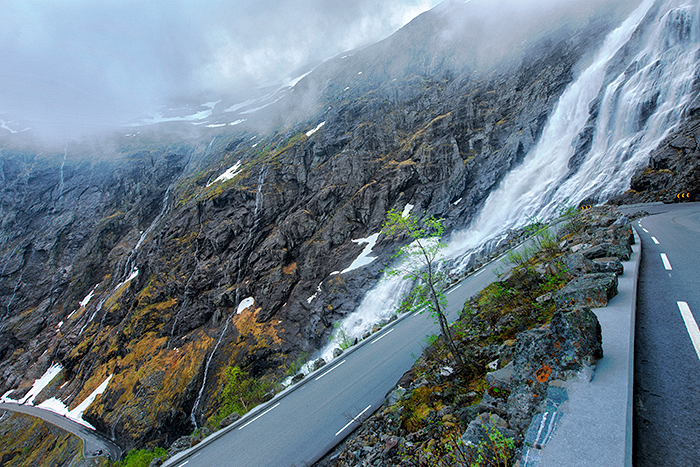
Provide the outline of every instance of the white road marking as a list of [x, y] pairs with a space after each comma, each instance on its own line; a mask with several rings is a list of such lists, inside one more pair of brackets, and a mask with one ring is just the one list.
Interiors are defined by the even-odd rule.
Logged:
[[342, 428], [334, 435], [337, 436], [347, 428], [353, 423], [357, 421], [361, 416], [371, 408], [371, 405], [370, 405], [366, 408], [359, 414], [355, 417]]
[[182, 467], [190, 462], [189, 461], [188, 459], [187, 461], [186, 461], [178, 466], [178, 467]]
[[445, 293], [448, 294], [449, 294], [460, 288], [462, 285], [462, 283], [459, 284], [450, 290]]
[[279, 401], [278, 403], [268, 409], [237, 429], [241, 430], [261, 417], [280, 405]]
[[694, 317], [687, 303], [686, 302], [678, 301], [677, 304], [679, 308], [697, 355], [700, 360], [700, 330]]
[[387, 335], [394, 331], [395, 328], [392, 328], [384, 334], [373, 341], [370, 343], [373, 344], [381, 339]]
[[672, 267], [666, 254], [665, 253], [661, 253], [660, 255], [663, 263], [666, 270], [672, 270]]
[[479, 275], [484, 272], [484, 269], [482, 269], [475, 274], [474, 275], [473, 277], [475, 277]]
[[659, 244], [661, 243], [656, 239], [656, 238], [652, 236], [651, 238], [654, 243], [658, 245]]
[[644, 228], [642, 229], [645, 233], [649, 233], [650, 232], [646, 229]]
[[346, 360], [344, 360], [342, 361], [319, 376], [315, 378], [315, 380], [319, 380], [326, 375], [337, 368], [341, 365], [345, 363]]

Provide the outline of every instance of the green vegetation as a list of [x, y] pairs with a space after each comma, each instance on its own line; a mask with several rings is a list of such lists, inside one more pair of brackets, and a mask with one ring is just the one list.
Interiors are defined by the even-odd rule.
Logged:
[[329, 338], [329, 342], [333, 341], [333, 339], [337, 337], [339, 341], [339, 346], [343, 351], [348, 349], [354, 344], [353, 339], [350, 338], [342, 327], [342, 323], [339, 321], [333, 324], [336, 330], [334, 334], [333, 332]]
[[157, 447], [153, 450], [143, 449], [134, 449], [128, 452], [123, 461], [117, 462], [113, 464], [116, 467], [148, 467], [154, 458], [160, 457], [165, 459], [167, 451], [163, 448]]
[[437, 443], [427, 445], [423, 450], [419, 466], [449, 467], [457, 465], [473, 467], [508, 467], [511, 463], [515, 445], [514, 439], [505, 437], [494, 425], [486, 425], [481, 419], [482, 427], [486, 434], [486, 438], [474, 445], [467, 445], [455, 431], [449, 431], [443, 439], [443, 444]]
[[296, 375], [301, 369], [304, 364], [309, 360], [310, 354], [303, 350], [295, 360], [291, 362], [287, 370], [287, 375], [292, 376]]
[[442, 251], [446, 245], [441, 240], [444, 229], [441, 219], [437, 219], [432, 216], [424, 221], [422, 227], [417, 217], [403, 214], [394, 208], [387, 213], [387, 217], [382, 227], [382, 232], [387, 235], [405, 234], [413, 241], [409, 244], [401, 247], [393, 257], [403, 259], [403, 263], [398, 267], [389, 271], [388, 275], [398, 275], [417, 283], [413, 289], [414, 307], [421, 310], [427, 310], [438, 323], [455, 360], [460, 368], [465, 368], [464, 362], [452, 335], [445, 311], [447, 300], [444, 293], [447, 283], [446, 276], [438, 268], [439, 263], [443, 261]]
[[217, 428], [220, 421], [234, 412], [242, 415], [246, 413], [251, 409], [265, 400], [265, 396], [269, 394], [274, 388], [274, 384], [265, 379], [258, 380], [252, 377], [238, 366], [226, 368], [226, 383], [219, 397], [219, 410], [217, 414], [210, 419], [210, 424]]

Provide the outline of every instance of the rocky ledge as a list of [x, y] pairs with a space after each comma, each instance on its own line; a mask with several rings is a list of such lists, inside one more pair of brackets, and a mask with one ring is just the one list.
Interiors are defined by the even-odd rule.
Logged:
[[452, 327], [467, 368], [458, 368], [442, 337], [429, 346], [410, 371], [405, 374], [377, 412], [366, 420], [339, 448], [317, 463], [316, 467], [368, 466], [486, 465], [485, 459], [502, 462], [494, 465], [529, 465], [529, 455], [545, 445], [561, 416], [557, 409], [568, 398], [563, 382], [575, 378], [589, 380], [593, 377], [597, 360], [603, 356], [600, 324], [590, 307], [603, 307], [617, 292], [617, 275], [622, 274], [621, 260], [628, 260], [634, 240], [629, 220], [612, 207], [598, 207], [567, 217], [555, 237], [548, 228], [539, 228], [530, 248], [508, 255], [513, 268], [466, 303], [462, 315]]

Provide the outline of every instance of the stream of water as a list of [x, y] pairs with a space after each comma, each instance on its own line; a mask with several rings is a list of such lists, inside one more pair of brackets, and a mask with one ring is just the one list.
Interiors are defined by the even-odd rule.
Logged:
[[[563, 206], [576, 205], [589, 197], [602, 203], [612, 196], [625, 191], [635, 170], [647, 161], [650, 153], [681, 121], [685, 108], [694, 95], [693, 83], [697, 74], [697, 54], [700, 49], [698, 5], [693, 1], [663, 1], [653, 21], [645, 21], [644, 42], [636, 55], [630, 59], [629, 66], [605, 87], [606, 71], [613, 58], [630, 39], [650, 10], [655, 0], [644, 0], [619, 27], [610, 33], [590, 64], [564, 91], [548, 120], [538, 143], [526, 156], [522, 164], [511, 171], [488, 197], [478, 215], [469, 227], [452, 235], [444, 252], [455, 270], [464, 270], [469, 263], [470, 256], [484, 244], [495, 242], [509, 230], [529, 224], [530, 219], [551, 220]], [[360, 338], [376, 323], [393, 313], [407, 284], [399, 278], [384, 279], [367, 293], [356, 311], [347, 316], [339, 325], [345, 337]], [[568, 164], [574, 154], [576, 138], [590, 121], [589, 105], [602, 94], [591, 148], [577, 171], [570, 174]], [[328, 361], [341, 339], [339, 330], [332, 341], [318, 355]]]

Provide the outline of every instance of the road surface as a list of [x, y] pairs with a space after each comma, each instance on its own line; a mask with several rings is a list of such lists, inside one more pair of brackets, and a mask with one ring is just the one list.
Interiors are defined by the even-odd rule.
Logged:
[[[284, 397], [265, 406], [241, 423], [209, 441], [205, 447], [168, 461], [165, 466], [186, 467], [202, 467], [216, 465], [256, 467], [282, 467], [311, 465], [344, 439], [365, 419], [380, 407], [386, 395], [405, 372], [409, 370], [424, 348], [425, 335], [439, 332], [439, 327], [425, 315], [414, 313], [357, 346], [353, 351], [334, 360], [320, 371], [308, 377], [304, 384]], [[500, 264], [495, 262], [485, 267], [449, 290], [447, 294], [450, 319], [456, 319], [466, 300], [497, 278], [492, 271]]]
[[117, 460], [121, 458], [122, 451], [119, 446], [95, 432], [76, 422], [63, 416], [50, 411], [33, 406], [10, 403], [0, 403], [0, 412], [5, 411], [11, 411], [25, 414], [40, 418], [49, 423], [69, 432], [82, 439], [84, 443], [83, 452], [85, 457], [94, 457], [97, 451], [101, 451], [101, 455], [106, 456], [112, 460]]
[[700, 413], [697, 408], [700, 401], [700, 333], [696, 323], [700, 321], [700, 203], [681, 204], [641, 207], [654, 214], [636, 223], [642, 242], [642, 256], [638, 286], [635, 355], [634, 399], [635, 405], [633, 455], [635, 467], [660, 466], [700, 466]]

